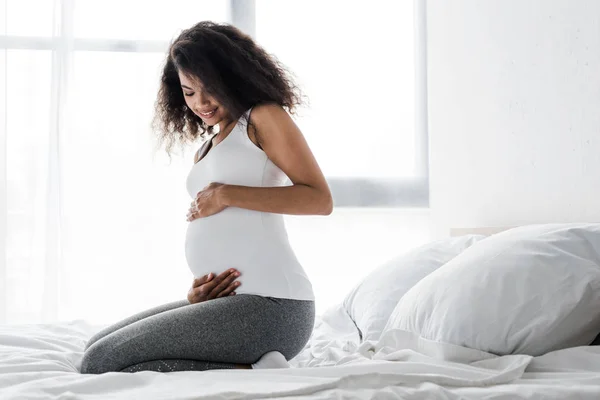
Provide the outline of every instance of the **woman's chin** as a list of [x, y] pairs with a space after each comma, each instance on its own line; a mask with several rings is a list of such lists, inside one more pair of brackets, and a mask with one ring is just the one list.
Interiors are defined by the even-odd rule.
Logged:
[[204, 123], [208, 126], [213, 127], [219, 124], [220, 120], [219, 118], [214, 117], [212, 118], [206, 119], [202, 119]]

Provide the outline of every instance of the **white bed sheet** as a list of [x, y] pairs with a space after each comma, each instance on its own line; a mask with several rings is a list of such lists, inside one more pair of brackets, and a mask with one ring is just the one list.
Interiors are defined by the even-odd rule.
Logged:
[[[368, 342], [359, 345], [357, 329], [341, 306], [335, 306], [317, 319], [311, 340], [300, 354], [290, 362], [295, 368], [274, 370], [221, 370], [202, 372], [193, 371], [165, 373], [146, 371], [135, 373], [109, 373], [98, 375], [83, 375], [78, 372], [86, 340], [103, 326], [92, 326], [81, 319], [59, 324], [24, 324], [0, 326], [0, 399], [239, 399], [262, 398], [311, 399], [370, 399], [374, 398], [447, 399], [563, 399], [567, 398], [600, 399], [600, 347], [580, 347], [553, 352], [540, 357], [518, 356], [494, 357], [468, 349], [425, 342], [400, 331], [388, 332], [378, 343]], [[472, 361], [484, 357], [485, 361]]]

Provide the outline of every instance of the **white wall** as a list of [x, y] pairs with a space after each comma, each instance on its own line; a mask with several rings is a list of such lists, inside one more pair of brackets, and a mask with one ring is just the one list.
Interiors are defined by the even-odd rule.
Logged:
[[321, 313], [333, 305], [339, 303], [354, 286], [374, 269], [389, 259], [430, 241], [430, 217], [428, 209], [390, 209], [380, 208], [368, 209], [336, 208], [330, 216], [285, 216], [286, 224], [291, 244], [310, 279], [317, 299], [316, 304], [317, 313]]
[[431, 207], [434, 238], [446, 235], [449, 228], [495, 225], [512, 225], [543, 222], [600, 221], [600, 0], [429, 0], [427, 5], [428, 21], [428, 79], [431, 179]]

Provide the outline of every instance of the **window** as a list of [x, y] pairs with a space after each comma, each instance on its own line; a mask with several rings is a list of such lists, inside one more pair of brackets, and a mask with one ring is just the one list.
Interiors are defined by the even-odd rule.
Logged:
[[[155, 153], [153, 137], [149, 131], [162, 63], [170, 40], [182, 30], [203, 19], [231, 23], [231, 2], [227, 0], [200, 1], [192, 0], [146, 1], [134, 0], [0, 0], [0, 153], [0, 192], [6, 193], [6, 204], [0, 204], [0, 214], [6, 212], [6, 224], [0, 223], [0, 238], [7, 238], [0, 245], [0, 322], [45, 321], [70, 319], [88, 314], [97, 319], [113, 320], [114, 315], [102, 296], [95, 296], [85, 305], [79, 300], [109, 288], [116, 298], [130, 298], [131, 283], [145, 276], [148, 283], [156, 282], [167, 288], [164, 293], [140, 291], [123, 312], [127, 315], [148, 305], [183, 297], [191, 282], [182, 249], [189, 195], [185, 192], [184, 179], [193, 159], [193, 150], [171, 165], [164, 152]], [[144, 236], [149, 224], [158, 230]]]
[[[184, 185], [196, 148], [170, 161], [163, 152], [155, 154], [149, 129], [162, 63], [170, 40], [182, 30], [203, 19], [232, 23], [248, 33], [291, 70], [310, 102], [295, 118], [311, 146], [333, 190], [337, 214], [327, 219], [287, 216], [291, 241], [314, 284], [321, 310], [339, 300], [357, 278], [384, 258], [427, 239], [426, 215], [413, 216], [408, 207], [428, 207], [424, 2], [312, 0], [0, 0], [0, 110], [0, 151], [7, 154], [0, 166], [0, 187], [7, 190], [7, 224], [0, 224], [0, 238], [6, 237], [6, 252], [0, 243], [0, 280], [0, 321], [46, 321], [92, 315], [95, 320], [113, 321], [115, 308], [126, 317], [150, 304], [165, 303], [187, 292], [190, 281], [183, 250], [189, 196]], [[141, 291], [125, 305], [118, 299], [131, 297], [131, 282], [141, 278], [149, 285], [160, 284], [161, 291]], [[88, 295], [110, 288], [116, 307], [107, 306], [104, 297]], [[371, 210], [381, 206], [397, 210]]]
[[295, 75], [310, 100], [310, 107], [297, 118], [297, 123], [305, 135], [331, 186], [337, 206], [428, 206], [427, 140], [425, 104], [424, 55], [424, 17], [421, 2], [376, 0], [368, 2], [340, 0], [289, 0], [283, 1], [255, 0], [255, 39], [288, 67]]
[[[214, 1], [180, 0], [165, 2], [149, 2], [142, 0], [67, 0], [53, 2], [40, 0], [4, 0], [6, 9], [12, 18], [1, 21], [6, 34], [0, 46], [5, 48], [38, 50], [61, 49], [55, 62], [62, 62], [65, 67], [72, 61], [64, 50], [122, 52], [153, 52], [163, 56], [169, 40], [182, 29], [202, 19], [232, 22], [251, 35], [293, 72], [310, 102], [310, 107], [301, 109], [296, 119], [321, 165], [334, 194], [336, 206], [428, 206], [428, 156], [426, 116], [425, 43], [425, 18], [423, 2], [375, 0], [370, 2], [336, 0], [228, 0]], [[53, 12], [62, 18], [47, 18]], [[97, 63], [97, 73], [102, 73], [102, 65]], [[27, 11], [33, 8], [40, 11], [32, 14]], [[145, 18], [135, 18], [142, 11]]]

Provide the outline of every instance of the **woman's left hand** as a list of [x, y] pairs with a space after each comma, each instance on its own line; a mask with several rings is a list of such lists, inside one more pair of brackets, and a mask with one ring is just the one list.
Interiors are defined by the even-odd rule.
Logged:
[[222, 203], [221, 198], [219, 194], [224, 184], [213, 182], [206, 187], [196, 195], [196, 197], [192, 203], [189, 211], [187, 215], [187, 221], [191, 221], [197, 218], [207, 217], [218, 213], [225, 209], [227, 206]]

